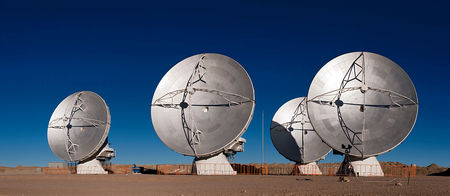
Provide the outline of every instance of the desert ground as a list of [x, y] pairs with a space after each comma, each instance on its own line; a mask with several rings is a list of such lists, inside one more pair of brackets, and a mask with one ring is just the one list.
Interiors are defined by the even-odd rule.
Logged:
[[128, 174], [130, 175], [4, 175], [0, 176], [0, 195], [450, 195], [450, 177], [440, 176], [419, 176], [410, 179], [409, 186], [407, 178], [378, 177], [349, 177], [350, 182], [340, 182], [338, 176], [277, 176], [273, 175], [265, 176], [252, 175], [222, 176], [196, 176], [186, 175], [182, 176], [166, 175]]

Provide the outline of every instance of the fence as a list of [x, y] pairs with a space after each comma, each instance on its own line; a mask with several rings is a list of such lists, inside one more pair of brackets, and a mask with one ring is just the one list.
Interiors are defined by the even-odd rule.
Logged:
[[[229, 165], [215, 164], [204, 165], [200, 166], [204, 172], [206, 171], [208, 175], [223, 175], [230, 174], [226, 172], [232, 171], [237, 175], [302, 175], [311, 176], [315, 175], [326, 176], [357, 175], [351, 171], [344, 172], [340, 171], [340, 164], [336, 163], [323, 163], [310, 166], [311, 168], [307, 165], [302, 165], [302, 170], [299, 169], [299, 165], [291, 164], [266, 164], [262, 165], [258, 164], [235, 164], [231, 164], [231, 168], [225, 168], [230, 166]], [[164, 175], [197, 175], [197, 171], [193, 168], [192, 164], [163, 164], [159, 165], [152, 165], [148, 168], [140, 166], [142, 173]], [[401, 164], [381, 164], [382, 176], [393, 177], [416, 177], [416, 166], [409, 166]], [[76, 174], [76, 165], [69, 165], [68, 167], [60, 168], [51, 168], [47, 167], [43, 168], [44, 173], [50, 175], [59, 175]], [[105, 169], [110, 174], [132, 174], [132, 165], [106, 165]], [[367, 176], [380, 176], [376, 165], [363, 165], [362, 168], [354, 168], [358, 171], [374, 175], [364, 175]], [[318, 167], [321, 173], [316, 173]], [[315, 171], [313, 172], [304, 172], [306, 171]]]
[[264, 164], [265, 165], [255, 164], [232, 164], [233, 169], [237, 172], [238, 175], [268, 175], [268, 165]]
[[109, 174], [131, 174], [132, 172], [132, 166], [130, 165], [111, 165], [107, 168], [104, 169], [107, 170]]
[[163, 165], [158, 165], [156, 166], [156, 170], [157, 174], [162, 175], [191, 175], [192, 173], [192, 166], [190, 163], [189, 165], [185, 164], [167, 164]]
[[[66, 167], [58, 168], [49, 167], [45, 167], [43, 168], [44, 174], [49, 175], [61, 175], [76, 174], [77, 172], [76, 167], [78, 166], [75, 164], [71, 164]], [[109, 174], [130, 174], [131, 172], [131, 165], [114, 165], [108, 164], [103, 166], [104, 168], [108, 173]]]
[[382, 165], [382, 166], [384, 173], [385, 176], [394, 177], [416, 177], [416, 166], [414, 165], [410, 166], [404, 165]]
[[76, 174], [76, 166], [69, 166], [60, 168], [52, 167], [45, 167], [43, 168], [44, 174], [49, 175], [61, 175]]
[[[383, 164], [379, 165], [371, 164], [363, 164], [356, 166], [358, 168], [350, 168], [344, 169], [340, 168], [340, 164], [333, 163], [327, 164], [322, 164], [317, 164], [322, 174], [314, 174], [302, 173], [298, 171], [298, 165], [294, 166], [292, 174], [295, 175], [311, 175], [334, 176], [345, 176], [349, 175], [358, 176], [375, 176], [398, 177], [416, 177], [416, 165], [409, 166], [401, 164]], [[309, 167], [304, 165], [301, 167]], [[315, 168], [311, 168], [312, 171]], [[357, 173], [354, 172], [357, 171]]]
[[156, 168], [157, 174], [162, 175], [197, 175], [198, 173], [202, 174], [211, 175], [228, 175], [232, 174], [239, 175], [268, 175], [268, 165], [248, 164], [231, 164], [231, 168], [229, 164], [216, 164], [204, 163], [202, 164], [197, 164], [197, 168], [193, 167], [192, 164], [173, 164], [157, 165]]

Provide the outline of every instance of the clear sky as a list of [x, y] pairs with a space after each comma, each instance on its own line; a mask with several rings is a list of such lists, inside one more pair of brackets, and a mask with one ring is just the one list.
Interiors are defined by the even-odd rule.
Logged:
[[[118, 154], [112, 163], [129, 164], [190, 163], [193, 159], [172, 151], [159, 140], [153, 129], [150, 116], [150, 104], [155, 88], [162, 77], [173, 65], [189, 56], [206, 52], [219, 53], [229, 56], [242, 64], [252, 78], [256, 95], [256, 106], [254, 118], [244, 136], [247, 140], [244, 152], [237, 155], [235, 161], [243, 163], [261, 162], [261, 111], [265, 113], [265, 161], [281, 163], [289, 162], [276, 151], [270, 139], [270, 122], [277, 109], [288, 100], [306, 95], [311, 81], [319, 69], [327, 62], [338, 55], [355, 51], [370, 51], [386, 56], [401, 66], [409, 75], [416, 87], [419, 99], [419, 114], [415, 127], [405, 141], [391, 152], [381, 155], [378, 159], [384, 161], [397, 161], [409, 164], [427, 165], [433, 162], [443, 166], [450, 166], [450, 106], [447, 99], [450, 95], [449, 59], [450, 55], [450, 16], [445, 1], [415, 3], [409, 0], [402, 3], [375, 1], [354, 1], [343, 3], [339, 1], [317, 1], [313, 4], [290, 1], [247, 1], [243, 2], [221, 1], [216, 2], [160, 1], [156, 4], [149, 1], [110, 1], [95, 3], [91, 1], [18, 1], [0, 0], [0, 7], [0, 158], [0, 166], [45, 166], [49, 162], [60, 161], [51, 151], [47, 142], [47, 125], [50, 117], [59, 102], [72, 93], [83, 90], [95, 91], [105, 99], [110, 108], [112, 119], [109, 139]], [[341, 156], [329, 155], [326, 161], [336, 162], [343, 160]]]

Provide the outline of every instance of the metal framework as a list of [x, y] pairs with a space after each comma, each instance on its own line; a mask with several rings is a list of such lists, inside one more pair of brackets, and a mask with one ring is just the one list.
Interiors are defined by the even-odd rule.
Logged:
[[[366, 128], [366, 121], [365, 117], [366, 107], [373, 107], [390, 109], [393, 108], [401, 108], [406, 106], [417, 105], [418, 103], [406, 96], [396, 92], [384, 89], [374, 88], [366, 85], [366, 72], [364, 52], [360, 52], [362, 53], [355, 59], [343, 78], [339, 89], [333, 90], [319, 95], [307, 101], [336, 108], [339, 123], [343, 132], [347, 138], [351, 146], [347, 144], [341, 144], [346, 151], [353, 146], [363, 157], [364, 148], [363, 144], [364, 140], [364, 131]], [[362, 130], [355, 130], [346, 124], [341, 111], [342, 105], [348, 105], [359, 106], [360, 110], [363, 114], [363, 126]], [[366, 92], [368, 91], [377, 92], [389, 97], [391, 104], [366, 104]], [[341, 96], [345, 93], [359, 90], [363, 95], [363, 103], [345, 103], [341, 100]], [[348, 84], [354, 81], [361, 83], [361, 85], [356, 87], [347, 87]]]
[[[203, 78], [207, 71], [207, 67], [205, 63], [206, 56], [202, 56], [195, 66], [191, 75], [188, 80], [185, 88], [169, 92], [154, 101], [151, 106], [156, 106], [166, 108], [180, 109], [180, 114], [182, 125], [186, 139], [195, 156], [198, 157], [196, 148], [195, 146], [201, 143], [199, 135], [203, 133], [202, 131], [198, 129], [192, 115], [192, 111], [189, 106], [194, 107], [203, 107], [207, 109], [210, 107], [229, 107], [236, 106], [247, 103], [256, 102], [253, 99], [236, 94], [213, 89], [201, 88], [195, 88], [194, 85], [199, 82], [206, 84], [208, 83]], [[191, 102], [191, 97], [197, 92], [201, 92], [213, 94], [220, 96], [225, 100], [225, 103], [211, 104], [200, 104]], [[181, 102], [177, 103], [175, 98], [180, 95], [182, 95]], [[187, 111], [189, 114], [189, 119], [185, 116]]]
[[[309, 129], [304, 127], [305, 124], [309, 124], [311, 123], [308, 117], [307, 116], [307, 111], [305, 105], [306, 101], [305, 97], [297, 106], [292, 116], [290, 121], [276, 126], [275, 127], [279, 126], [283, 126], [284, 127], [290, 132], [294, 131], [295, 130], [300, 130], [302, 133], [302, 146], [298, 147], [301, 153], [301, 163], [304, 163], [304, 157], [305, 147], [304, 136], [310, 131], [316, 131], [313, 129]], [[293, 128], [292, 126], [297, 123], [301, 123], [301, 128]]]

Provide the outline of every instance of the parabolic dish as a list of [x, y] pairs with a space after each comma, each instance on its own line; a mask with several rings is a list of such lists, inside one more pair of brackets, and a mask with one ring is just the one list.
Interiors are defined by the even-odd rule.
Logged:
[[107, 138], [110, 126], [110, 112], [105, 102], [100, 96], [93, 92], [87, 91], [82, 91], [73, 94], [64, 99], [57, 107], [54, 111], [50, 119], [48, 126], [48, 143], [53, 153], [60, 158], [67, 161], [81, 161], [89, 159], [96, 154], [105, 143]]
[[308, 117], [306, 109], [306, 101], [305, 97], [300, 97], [291, 100], [282, 105], [275, 114], [272, 120], [271, 127], [271, 138], [274, 145], [280, 154], [281, 154], [286, 158], [297, 163], [311, 163], [319, 160], [328, 154], [332, 149], [322, 141], [313, 128]]
[[253, 83], [245, 70], [239, 63], [228, 57], [220, 54], [207, 53], [192, 56], [183, 60], [170, 69], [162, 79], [156, 89], [152, 101], [151, 116], [154, 129], [161, 141], [171, 149], [179, 153], [190, 156], [203, 157], [213, 155], [221, 152], [240, 137], [246, 130], [251, 120], [255, 104]]
[[313, 80], [309, 89], [307, 106], [309, 117], [315, 130], [322, 139], [336, 151], [358, 157], [365, 157], [378, 155], [391, 150], [401, 143], [409, 134], [415, 123], [418, 111], [418, 100], [415, 88], [407, 73], [399, 66], [387, 58], [380, 55], [368, 52], [351, 52], [335, 58], [322, 67]]

